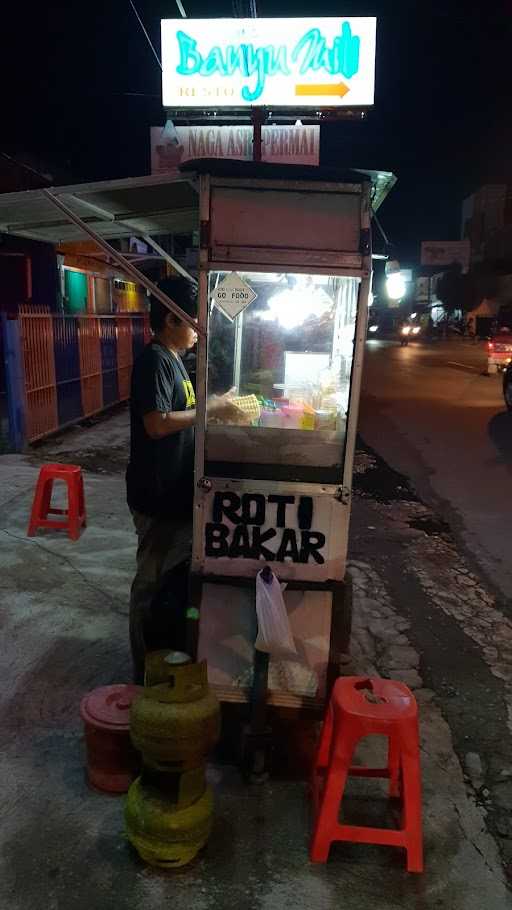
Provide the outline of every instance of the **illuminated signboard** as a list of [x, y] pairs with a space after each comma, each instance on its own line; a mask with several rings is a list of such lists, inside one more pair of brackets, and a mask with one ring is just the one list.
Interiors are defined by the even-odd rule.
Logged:
[[372, 105], [374, 100], [376, 18], [337, 18], [162, 20], [163, 105], [169, 108], [244, 108], [255, 106], [278, 108], [311, 108], [356, 107]]
[[[176, 126], [169, 120], [165, 127], [151, 127], [151, 174], [165, 174], [177, 172], [181, 164], [188, 160], [207, 158], [236, 159], [249, 161], [253, 159], [253, 131], [251, 126], [223, 126], [212, 124], [205, 126]], [[277, 163], [319, 166], [320, 126], [291, 125], [283, 126], [273, 124], [262, 128], [262, 161]]]

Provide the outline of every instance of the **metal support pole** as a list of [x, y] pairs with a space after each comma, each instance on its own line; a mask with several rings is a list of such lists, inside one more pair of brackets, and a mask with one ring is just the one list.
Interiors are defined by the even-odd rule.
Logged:
[[[384, 241], [385, 245], [386, 251], [389, 249], [390, 245], [389, 240], [385, 232], [375, 211], [371, 208], [371, 217], [375, 222]], [[384, 258], [388, 258], [387, 256]]]
[[262, 158], [262, 126], [265, 119], [264, 112], [259, 108], [253, 108], [252, 111], [253, 139], [253, 162], [261, 162]]
[[141, 236], [145, 243], [152, 247], [155, 251], [173, 267], [176, 272], [197, 285], [197, 280], [182, 267], [179, 262], [158, 244], [150, 235], [142, 234]]
[[351, 490], [357, 431], [359, 403], [362, 380], [362, 372], [368, 320], [368, 306], [369, 294], [372, 282], [372, 244], [369, 196], [369, 190], [365, 189], [361, 199], [361, 227], [363, 231], [368, 231], [368, 245], [363, 258], [363, 264], [364, 276], [360, 283], [358, 297], [354, 341], [354, 349], [348, 414], [345, 443], [345, 459], [343, 473], [343, 487], [347, 490]]
[[152, 281], [138, 269], [118, 251], [114, 248], [78, 216], [57, 196], [52, 192], [44, 188], [40, 191], [52, 204], [63, 212], [67, 218], [89, 236], [135, 281], [144, 287], [176, 316], [192, 328], [201, 336], [205, 334], [203, 328], [196, 324], [193, 318], [186, 313], [173, 301]]
[[232, 383], [238, 394], [240, 393], [241, 359], [242, 355], [243, 318], [243, 311], [236, 317], [235, 324], [234, 364], [233, 383]]
[[108, 210], [80, 197], [75, 194], [66, 194], [78, 204], [86, 208], [93, 213], [103, 219], [113, 223], [116, 219], [114, 214]]
[[22, 347], [22, 341], [20, 333], [20, 319], [9, 319], [7, 313], [0, 313], [0, 330], [3, 336], [4, 344], [4, 358], [10, 447], [16, 452], [22, 452], [26, 443], [26, 402]]

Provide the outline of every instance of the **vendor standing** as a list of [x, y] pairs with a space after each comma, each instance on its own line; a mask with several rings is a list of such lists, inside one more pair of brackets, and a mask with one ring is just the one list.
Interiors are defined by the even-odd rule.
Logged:
[[[130, 458], [127, 470], [127, 499], [138, 537], [137, 572], [132, 585], [130, 604], [130, 639], [134, 669], [134, 682], [143, 683], [145, 650], [144, 627], [150, 616], [151, 606], [169, 572], [189, 558], [192, 537], [195, 401], [194, 389], [180, 356], [195, 345], [197, 336], [193, 328], [177, 317], [153, 296], [151, 300], [150, 322], [154, 337], [135, 362], [132, 373], [130, 406], [131, 424]], [[160, 289], [191, 317], [196, 318], [197, 296], [195, 285], [185, 278], [173, 277], [159, 282]], [[227, 419], [236, 409], [227, 396], [209, 400], [208, 412]]]

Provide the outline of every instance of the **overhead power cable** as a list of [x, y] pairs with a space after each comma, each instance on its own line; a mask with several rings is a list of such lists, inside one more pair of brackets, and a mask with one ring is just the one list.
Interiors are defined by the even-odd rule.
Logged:
[[8, 161], [12, 164], [14, 164], [20, 168], [29, 172], [36, 176], [45, 182], [46, 184], [51, 185], [52, 181], [49, 177], [41, 173], [40, 171], [26, 163], [2, 151], [0, 152], [0, 156]]
[[[162, 64], [160, 59], [148, 33], [143, 22], [133, 1], [134, 0], [129, 0], [130, 4], [135, 15], [145, 36], [161, 70], [163, 70]], [[181, 0], [177, 0], [178, 4]]]
[[257, 0], [232, 0], [232, 6], [234, 14], [236, 18], [257, 18]]

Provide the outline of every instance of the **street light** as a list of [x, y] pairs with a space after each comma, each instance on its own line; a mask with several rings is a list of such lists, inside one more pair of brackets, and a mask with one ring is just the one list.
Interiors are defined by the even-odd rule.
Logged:
[[406, 284], [404, 278], [400, 272], [393, 272], [386, 279], [386, 290], [389, 297], [393, 300], [399, 300], [404, 297], [406, 290]]

